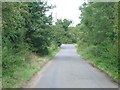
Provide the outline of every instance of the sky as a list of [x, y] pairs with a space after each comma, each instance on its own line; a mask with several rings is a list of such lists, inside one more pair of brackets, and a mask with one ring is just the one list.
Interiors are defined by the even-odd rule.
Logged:
[[85, 0], [47, 0], [48, 4], [56, 5], [56, 9], [55, 7], [52, 11], [51, 9], [52, 12], [54, 21], [56, 21], [56, 19], [65, 19], [65, 18], [69, 20], [72, 20], [73, 21], [72, 26], [74, 26], [79, 23], [80, 23], [80, 21], [79, 17], [81, 13], [79, 9], [80, 5], [82, 5], [83, 4]]

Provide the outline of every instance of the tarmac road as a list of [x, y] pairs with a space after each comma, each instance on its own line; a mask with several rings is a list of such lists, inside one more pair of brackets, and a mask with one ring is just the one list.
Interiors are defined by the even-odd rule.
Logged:
[[71, 44], [65, 44], [61, 46], [61, 50], [49, 64], [44, 67], [43, 68], [40, 75], [38, 76], [37, 81], [33, 81], [37, 83], [35, 83], [34, 88], [118, 88], [118, 87], [117, 83], [114, 82], [105, 74], [91, 65], [86, 61], [79, 56], [76, 51], [75, 45]]

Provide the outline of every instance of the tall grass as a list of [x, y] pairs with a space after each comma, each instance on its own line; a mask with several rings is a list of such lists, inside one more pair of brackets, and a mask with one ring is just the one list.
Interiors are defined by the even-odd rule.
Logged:
[[[43, 57], [42, 55], [42, 57], [37, 55], [34, 57], [38, 57], [37, 58], [33, 58], [31, 57], [33, 53], [30, 52], [26, 54], [26, 57], [24, 57], [24, 63], [22, 61], [22, 64], [18, 66], [15, 66], [17, 65], [13, 63], [13, 67], [11, 67], [8, 69], [4, 71], [3, 72], [3, 78], [2, 85], [3, 83], [3, 88], [19, 88], [23, 86], [21, 85], [23, 85], [37, 72], [50, 60], [54, 57], [59, 50], [59, 48], [54, 49], [56, 50], [51, 50], [51, 52], [49, 53], [50, 54]], [[12, 58], [15, 59], [23, 59], [23, 57], [20, 57], [20, 55], [16, 55]]]

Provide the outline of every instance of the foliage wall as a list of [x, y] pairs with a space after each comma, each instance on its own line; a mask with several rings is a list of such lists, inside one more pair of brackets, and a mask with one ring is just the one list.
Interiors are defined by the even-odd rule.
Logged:
[[90, 53], [92, 57], [100, 58], [100, 60], [97, 60], [95, 61], [99, 67], [99, 64], [103, 68], [111, 72], [112, 70], [112, 74], [116, 74], [114, 75], [115, 77], [113, 78], [118, 78], [118, 43], [118, 13], [117, 4], [119, 3], [109, 2], [91, 2], [89, 3], [84, 3], [80, 8], [80, 9], [82, 13], [80, 17], [81, 18], [81, 22], [80, 24], [76, 26], [78, 34], [77, 35], [77, 42], [79, 50], [83, 50], [87, 52], [88, 56]]

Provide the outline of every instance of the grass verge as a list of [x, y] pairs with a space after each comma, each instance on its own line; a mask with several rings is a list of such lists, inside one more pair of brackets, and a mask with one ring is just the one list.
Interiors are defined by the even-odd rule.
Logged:
[[3, 77], [2, 84], [3, 88], [18, 88], [23, 87], [21, 86], [27, 82], [27, 81], [31, 79], [33, 75], [34, 75], [48, 62], [55, 56], [60, 49], [61, 48], [57, 48], [57, 49], [52, 51], [49, 55], [42, 57], [38, 56], [34, 54], [31, 55], [31, 60], [22, 66], [17, 68], [15, 68], [15, 70], [12, 74], [12, 76], [9, 74], [4, 75]]
[[108, 59], [100, 57], [93, 56], [90, 52], [89, 54], [89, 48], [81, 49], [80, 50], [78, 46], [75, 47], [77, 47], [77, 51], [79, 55], [83, 57], [85, 60], [89, 61], [92, 65], [96, 67], [105, 73], [113, 79], [113, 81], [114, 81], [120, 84], [120, 80], [118, 71], [118, 67], [114, 67], [112, 64], [108, 63], [107, 64]]

